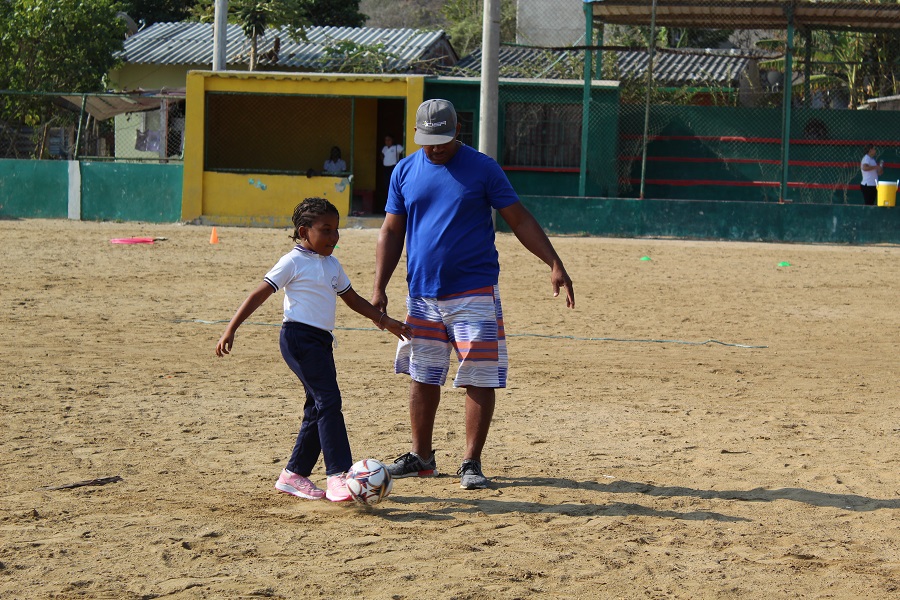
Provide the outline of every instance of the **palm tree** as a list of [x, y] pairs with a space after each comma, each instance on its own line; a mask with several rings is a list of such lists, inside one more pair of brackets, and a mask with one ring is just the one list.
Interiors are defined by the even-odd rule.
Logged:
[[249, 70], [254, 72], [258, 63], [258, 41], [265, 33], [268, 28], [275, 27], [284, 29], [290, 38], [300, 41], [305, 39], [304, 28], [310, 24], [309, 15], [310, 2], [303, 0], [237, 0], [233, 2], [235, 16], [250, 44]]
[[[896, 91], [896, 64], [898, 58], [896, 44], [891, 45], [891, 39], [877, 34], [846, 31], [831, 31], [815, 30], [809, 35], [811, 68], [809, 83], [823, 87], [839, 86], [847, 91], [849, 109], [855, 108], [866, 101], [866, 75], [883, 77], [887, 89]], [[785, 51], [783, 39], [760, 40], [757, 45], [765, 49]], [[784, 63], [783, 59], [760, 62], [760, 67], [782, 70]], [[798, 42], [794, 54], [796, 58], [806, 57], [806, 41], [802, 38]]]
[[[317, 4], [316, 0], [232, 0], [229, 4], [229, 21], [240, 25], [244, 34], [250, 42], [249, 70], [254, 71], [258, 63], [258, 41], [269, 28], [280, 28], [294, 41], [305, 41], [304, 28], [311, 24], [311, 15], [315, 13]], [[202, 0], [192, 10], [192, 19], [202, 22], [211, 22], [214, 15], [214, 0]]]

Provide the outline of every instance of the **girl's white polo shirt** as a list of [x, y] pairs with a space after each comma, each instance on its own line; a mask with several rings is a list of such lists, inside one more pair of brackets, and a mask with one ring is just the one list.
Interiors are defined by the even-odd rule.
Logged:
[[350, 282], [338, 260], [332, 256], [323, 256], [298, 245], [291, 252], [283, 256], [263, 279], [277, 291], [283, 288], [285, 292], [284, 305], [284, 321], [301, 322], [330, 332], [335, 328], [336, 298], [345, 293], [351, 288]]

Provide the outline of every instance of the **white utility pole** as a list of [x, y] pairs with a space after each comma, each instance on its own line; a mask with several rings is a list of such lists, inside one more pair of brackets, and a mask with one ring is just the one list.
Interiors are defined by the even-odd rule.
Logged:
[[212, 68], [213, 71], [222, 71], [226, 70], [227, 23], [228, 0], [215, 0], [214, 27], [213, 57]]
[[500, 7], [500, 0], [484, 0], [484, 7], [480, 98], [479, 151], [497, 160], [497, 147], [498, 95]]

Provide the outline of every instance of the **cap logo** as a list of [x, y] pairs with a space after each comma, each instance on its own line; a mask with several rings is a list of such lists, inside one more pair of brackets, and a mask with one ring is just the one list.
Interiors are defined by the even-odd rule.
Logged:
[[458, 125], [456, 112], [451, 102], [440, 99], [434, 99], [423, 102], [416, 111], [416, 132], [414, 138], [415, 143], [419, 145], [436, 145], [448, 143], [455, 138]]

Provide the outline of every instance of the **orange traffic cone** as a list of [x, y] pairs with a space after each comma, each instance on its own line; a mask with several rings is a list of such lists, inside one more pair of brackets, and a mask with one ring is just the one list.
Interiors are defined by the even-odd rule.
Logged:
[[218, 244], [219, 242], [218, 236], [217, 234], [216, 227], [213, 227], [212, 230], [210, 238], [210, 244]]

